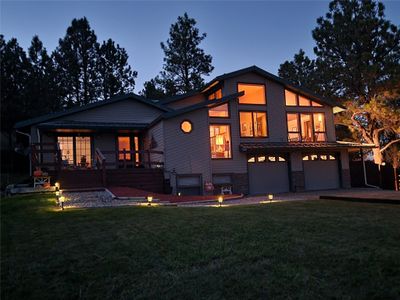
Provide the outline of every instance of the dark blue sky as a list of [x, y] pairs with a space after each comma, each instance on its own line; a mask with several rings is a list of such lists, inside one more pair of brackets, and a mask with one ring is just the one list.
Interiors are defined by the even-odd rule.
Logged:
[[[329, 1], [260, 1], [254, 2], [236, 1], [232, 2], [224, 1], [180, 1], [174, 2], [164, 1], [160, 2], [152, 1], [143, 2], [133, 1], [1, 1], [1, 32], [7, 40], [12, 37], [16, 37], [23, 48], [27, 49], [33, 36], [37, 33], [50, 53], [57, 45], [59, 38], [63, 37], [72, 19], [86, 16], [100, 41], [111, 38], [127, 50], [130, 57], [130, 64], [139, 73], [136, 82], [135, 92], [141, 91], [143, 82], [158, 74], [162, 67], [163, 53], [159, 44], [168, 38], [170, 24], [176, 21], [176, 17], [186, 12], [197, 20], [200, 31], [208, 34], [201, 46], [213, 57], [214, 71], [207, 81], [218, 75], [252, 65], [256, 65], [276, 74], [281, 62], [291, 58], [301, 47], [308, 55], [313, 56], [312, 49], [314, 45], [311, 33], [316, 24], [317, 17], [324, 15], [328, 10]], [[386, 15], [395, 25], [400, 25], [400, 1], [385, 1]]]

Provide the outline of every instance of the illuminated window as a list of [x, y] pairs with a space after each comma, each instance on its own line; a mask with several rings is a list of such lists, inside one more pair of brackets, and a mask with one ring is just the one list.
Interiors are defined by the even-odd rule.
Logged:
[[282, 162], [286, 161], [286, 159], [284, 157], [280, 156], [279, 155], [278, 160]]
[[221, 117], [225, 118], [229, 117], [229, 108], [227, 103], [220, 105], [209, 109], [209, 117]]
[[315, 141], [319, 142], [322, 141], [326, 141], [326, 134], [325, 121], [325, 117], [324, 113], [314, 113], [313, 115], [314, 127], [314, 131]]
[[118, 148], [119, 152], [118, 157], [119, 160], [124, 160], [124, 155], [123, 151], [125, 150], [125, 152], [129, 152], [130, 153], [125, 153], [125, 160], [131, 160], [131, 152], [130, 154], [131, 148], [131, 138], [128, 136], [119, 136], [118, 139]]
[[276, 161], [276, 157], [274, 156], [269, 156], [268, 159], [269, 162], [275, 162]]
[[193, 129], [192, 124], [191, 122], [186, 120], [187, 121], [183, 121], [181, 124], [181, 130], [185, 133], [190, 133], [192, 130]]
[[327, 160], [328, 159], [327, 155], [320, 155], [320, 159], [323, 160]]
[[244, 95], [239, 98], [239, 104], [266, 104], [266, 100], [265, 85], [259, 84], [244, 84], [240, 83], [239, 85], [238, 83], [238, 90], [239, 92], [244, 91]]
[[324, 106], [316, 102], [312, 101], [311, 103], [313, 107], [321, 107]]
[[267, 125], [266, 112], [239, 112], [240, 122], [240, 129], [241, 137], [267, 137]]
[[257, 159], [258, 162], [265, 162], [266, 160], [266, 156], [258, 156]]
[[304, 155], [306, 156], [303, 156], [302, 160], [304, 161], [308, 161], [309, 160], [309, 156], [308, 155]]
[[294, 93], [290, 91], [285, 89], [285, 97], [286, 105], [289, 106], [297, 106], [297, 95]]
[[299, 96], [299, 106], [311, 106], [311, 101], [309, 99], [302, 96]]
[[301, 132], [301, 138], [303, 142], [312, 142], [313, 140], [313, 134], [312, 119], [312, 115], [310, 114], [300, 114]]
[[248, 158], [248, 162], [251, 163], [255, 163], [256, 162], [256, 158], [253, 156], [252, 156]]
[[298, 114], [296, 113], [287, 113], [287, 119], [288, 137], [288, 141], [291, 142], [296, 142], [300, 141], [300, 134], [299, 121]]
[[331, 155], [329, 155], [329, 160], [336, 160], [335, 156]]
[[60, 136], [56, 138], [60, 147], [61, 153], [62, 158], [64, 165], [73, 165], [84, 168], [91, 166], [92, 158], [91, 139], [87, 136]]
[[219, 125], [213, 124], [215, 125], [210, 125], [210, 136], [211, 154], [212, 159], [222, 159], [231, 158], [231, 146], [230, 125]]
[[218, 89], [218, 90], [214, 92], [208, 96], [208, 100], [211, 100], [218, 99], [222, 98], [222, 89]]

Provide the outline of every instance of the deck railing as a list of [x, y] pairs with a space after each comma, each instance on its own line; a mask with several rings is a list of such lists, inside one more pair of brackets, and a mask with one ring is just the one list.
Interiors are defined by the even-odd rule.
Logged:
[[[54, 167], [54, 169], [58, 171], [61, 169], [62, 161], [61, 154], [61, 150], [58, 143], [31, 143], [31, 160], [33, 168], [40, 167]], [[48, 157], [44, 158], [44, 156], [45, 155]]]

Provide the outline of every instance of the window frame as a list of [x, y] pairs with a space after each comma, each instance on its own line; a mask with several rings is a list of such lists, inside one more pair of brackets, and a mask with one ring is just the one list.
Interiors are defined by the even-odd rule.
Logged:
[[210, 111], [212, 108], [209, 108], [208, 111], [208, 117], [211, 118], [228, 119], [230, 118], [231, 114], [230, 107], [230, 103], [228, 102], [221, 104], [214, 107], [213, 108], [220, 106], [225, 105], [225, 103], [228, 107], [227, 112], [228, 110], [228, 116], [210, 116]]
[[[74, 167], [78, 167], [78, 163], [76, 155], [76, 137], [89, 137], [90, 141], [90, 153], [91, 157], [90, 168], [94, 167], [93, 161], [94, 163], [95, 154], [94, 143], [94, 139], [93, 134], [87, 133], [70, 133], [64, 132], [66, 133], [57, 133], [54, 135], [55, 143], [58, 144], [58, 137], [72, 137], [73, 141], [72, 140], [73, 150], [73, 165]], [[43, 160], [43, 156], [41, 159]]]
[[228, 126], [229, 130], [230, 144], [230, 157], [228, 158], [222, 157], [224, 158], [214, 158], [212, 157], [211, 146], [211, 137], [209, 134], [210, 150], [210, 154], [211, 160], [232, 160], [233, 158], [233, 154], [232, 132], [232, 127], [230, 123], [209, 123], [208, 132], [210, 132], [210, 127], [213, 126]]
[[[303, 107], [301, 108], [308, 107], [312, 107], [316, 108], [316, 107], [320, 108], [325, 106], [324, 105], [314, 100], [310, 97], [303, 95], [305, 94], [300, 94], [290, 89], [286, 88], [284, 89], [286, 90], [294, 94], [295, 94], [296, 100], [296, 104], [294, 105], [287, 105], [286, 98], [286, 93], [284, 92], [285, 107]], [[300, 105], [300, 96], [310, 101], [310, 105]], [[313, 105], [313, 103], [317, 103], [319, 105]]]
[[240, 100], [240, 96], [238, 99], [238, 105], [248, 105], [263, 106], [267, 107], [267, 91], [266, 84], [264, 83], [245, 82], [244, 82], [237, 82], [237, 84], [236, 89], [238, 93], [240, 92], [239, 89], [239, 85], [256, 85], [263, 86], [264, 88], [265, 103], [259, 104], [261, 103], [241, 103]]
[[[264, 138], [268, 138], [269, 136], [268, 116], [267, 111], [257, 110], [238, 110], [239, 128], [239, 134], [240, 138], [249, 138], [253, 139]], [[254, 125], [254, 113], [265, 113], [266, 119], [266, 135], [264, 136], [255, 136]], [[242, 136], [241, 126], [241, 122], [240, 113], [243, 112], [251, 113], [252, 119], [252, 126], [253, 136]]]
[[[289, 133], [295, 133], [299, 134], [299, 142], [304, 143], [308, 141], [303, 141], [302, 135], [302, 131], [301, 114], [310, 115], [311, 115], [312, 131], [312, 141], [310, 142], [317, 142], [315, 136], [316, 133], [323, 133], [325, 136], [325, 141], [320, 141], [323, 142], [327, 142], [328, 138], [327, 135], [326, 116], [325, 112], [296, 112], [286, 111], [286, 115], [287, 135], [287, 141], [290, 142], [289, 139]], [[324, 127], [325, 131], [315, 131], [314, 122], [314, 114], [318, 114], [320, 113], [324, 115]], [[296, 132], [289, 131], [288, 124], [288, 114], [296, 114], [297, 116], [297, 121], [299, 130], [300, 131]]]
[[[182, 133], [187, 134], [191, 134], [193, 132], [194, 128], [193, 124], [190, 120], [186, 119], [185, 119], [181, 121], [180, 124], [180, 131], [181, 129]], [[188, 122], [189, 123], [191, 127], [190, 131], [186, 132], [182, 129], [182, 125], [184, 122]]]

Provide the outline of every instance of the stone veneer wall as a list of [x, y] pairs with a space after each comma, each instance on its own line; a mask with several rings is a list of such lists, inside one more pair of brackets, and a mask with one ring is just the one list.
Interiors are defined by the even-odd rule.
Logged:
[[351, 188], [351, 181], [350, 170], [348, 169], [342, 169], [341, 172], [341, 187], [344, 188]]
[[305, 180], [304, 171], [292, 171], [291, 174], [291, 191], [296, 192], [304, 191], [305, 189]]
[[248, 178], [248, 174], [246, 173], [233, 173], [232, 175], [233, 193], [238, 194], [245, 194], [245, 195], [249, 193], [249, 187]]

